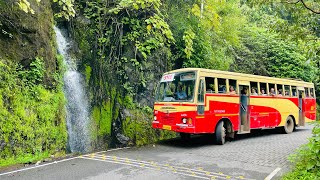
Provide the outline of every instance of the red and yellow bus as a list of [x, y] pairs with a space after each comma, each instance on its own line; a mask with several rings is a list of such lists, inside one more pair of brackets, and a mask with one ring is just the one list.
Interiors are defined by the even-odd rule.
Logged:
[[192, 134], [203, 134], [214, 133], [217, 144], [224, 144], [226, 137], [232, 137], [236, 134], [250, 133], [251, 129], [275, 128], [277, 127], [282, 128], [284, 133], [292, 133], [296, 126], [304, 126], [306, 122], [314, 121], [316, 118], [316, 102], [314, 84], [298, 80], [276, 78], [224, 71], [195, 68], [186, 68], [171, 71], [164, 74], [157, 88], [156, 100], [154, 106], [154, 119], [152, 123], [153, 128], [169, 130], [179, 132], [182, 138], [187, 138]]

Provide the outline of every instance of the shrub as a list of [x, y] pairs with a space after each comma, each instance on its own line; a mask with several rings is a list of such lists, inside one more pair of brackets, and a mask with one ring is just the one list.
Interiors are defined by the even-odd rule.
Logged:
[[308, 144], [304, 145], [300, 148], [298, 149], [297, 153], [290, 156], [290, 160], [295, 163], [295, 165], [294, 169], [283, 177], [284, 180], [298, 179], [311, 180], [317, 179], [317, 177], [320, 177], [320, 122], [316, 120], [315, 125], [315, 126], [312, 131], [313, 135], [312, 136], [309, 140]]

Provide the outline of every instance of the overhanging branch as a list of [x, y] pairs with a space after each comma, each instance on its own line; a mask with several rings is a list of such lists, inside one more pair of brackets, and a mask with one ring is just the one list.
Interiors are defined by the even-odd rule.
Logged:
[[307, 4], [303, 1], [305, 0], [300, 0], [300, 1], [306, 9], [307, 9], [316, 14], [320, 14], [320, 11], [317, 11], [313, 9], [306, 5]]

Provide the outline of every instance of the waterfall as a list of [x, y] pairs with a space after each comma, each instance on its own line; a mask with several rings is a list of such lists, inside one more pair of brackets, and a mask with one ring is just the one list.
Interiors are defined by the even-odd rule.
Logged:
[[67, 117], [68, 143], [68, 147], [71, 152], [87, 152], [91, 150], [90, 136], [89, 125], [90, 123], [88, 98], [87, 97], [84, 85], [85, 83], [84, 77], [77, 71], [77, 66], [74, 58], [72, 58], [69, 52], [70, 46], [68, 39], [64, 36], [61, 30], [54, 26], [54, 32], [55, 30], [58, 49], [58, 53], [63, 56], [65, 67], [66, 65], [66, 71], [63, 78], [64, 82], [64, 91], [67, 102], [66, 108], [67, 110]]

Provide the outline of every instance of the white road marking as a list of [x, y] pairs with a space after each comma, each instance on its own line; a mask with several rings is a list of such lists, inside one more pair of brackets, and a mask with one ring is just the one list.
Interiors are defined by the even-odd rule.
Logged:
[[282, 169], [278, 167], [279, 168], [277, 168], [267, 176], [264, 180], [270, 180]]
[[46, 166], [59, 163], [75, 159], [80, 158], [78, 157], [74, 157], [72, 158], [65, 159], [58, 161], [56, 161], [40, 165], [30, 167], [22, 169], [20, 169], [13, 171], [7, 172], [0, 174], [0, 176], [1, 176], [14, 173], [28, 170], [37, 168]]
[[117, 148], [104, 151], [95, 152], [95, 154], [103, 153], [108, 152], [121, 150], [126, 149], [130, 149], [130, 147], [124, 147], [122, 148]]
[[[1, 176], [14, 173], [28, 170], [37, 168], [46, 166], [58, 163], [67, 161], [71, 160], [76, 159], [82, 156], [83, 155], [81, 155], [76, 157], [60, 160], [61, 161], [56, 161], [40, 165], [35, 166], [35, 165], [31, 167], [20, 169], [8, 172], [2, 173], [0, 175]], [[93, 154], [98, 153], [102, 153], [107, 152], [120, 150], [124, 149], [128, 149], [131, 147], [123, 147], [125, 148], [120, 148], [112, 149], [104, 151], [96, 152]]]

